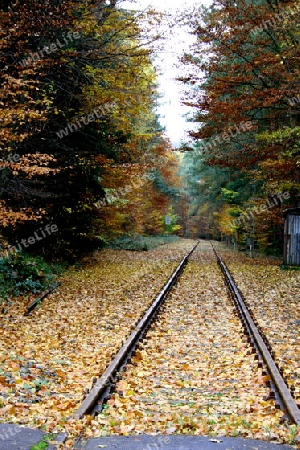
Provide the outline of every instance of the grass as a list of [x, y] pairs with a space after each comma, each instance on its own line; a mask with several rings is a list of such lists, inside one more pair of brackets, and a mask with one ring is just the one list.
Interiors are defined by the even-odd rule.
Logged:
[[48, 434], [44, 436], [43, 437], [40, 442], [37, 443], [30, 447], [30, 450], [45, 450], [47, 449], [49, 445], [49, 441], [50, 441], [53, 439], [54, 435], [52, 434]]
[[282, 264], [280, 267], [281, 270], [300, 270], [300, 266], [294, 266], [286, 265]]

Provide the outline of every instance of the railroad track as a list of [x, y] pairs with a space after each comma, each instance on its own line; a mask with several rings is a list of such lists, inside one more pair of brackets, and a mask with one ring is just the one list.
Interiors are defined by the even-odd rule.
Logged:
[[104, 373], [95, 383], [89, 394], [85, 399], [82, 404], [76, 412], [75, 417], [80, 418], [86, 414], [94, 414], [98, 411], [101, 411], [101, 406], [108, 397], [111, 390], [120, 377], [117, 373], [121, 373], [123, 371], [130, 359], [134, 351], [145, 335], [158, 312], [160, 307], [168, 294], [177, 281], [187, 263], [190, 256], [199, 244], [197, 243], [192, 249], [181, 261], [166, 283], [144, 315], [141, 320], [138, 321], [135, 328], [117, 354]]
[[61, 284], [59, 283], [54, 283], [54, 284], [50, 286], [48, 290], [46, 291], [40, 296], [32, 301], [26, 309], [26, 310], [24, 313], [25, 316], [27, 316], [39, 305], [40, 305], [45, 298], [56, 290]]
[[249, 341], [256, 352], [261, 364], [265, 365], [271, 378], [270, 381], [270, 396], [276, 399], [277, 404], [287, 415], [292, 423], [300, 426], [300, 410], [293, 397], [293, 393], [288, 387], [286, 382], [273, 357], [274, 353], [269, 342], [257, 325], [255, 320], [246, 305], [244, 299], [226, 265], [219, 254], [217, 252], [213, 245], [212, 246], [220, 267], [224, 275], [226, 282], [243, 324], [245, 331], [249, 337]]
[[[148, 339], [147, 331], [152, 330], [160, 316], [167, 307], [166, 297], [172, 296], [179, 279], [183, 280], [186, 276], [184, 271], [199, 243], [198, 243], [182, 260], [141, 320], [136, 325], [134, 330], [101, 377], [95, 381], [93, 386], [74, 416], [80, 418], [87, 414], [95, 416], [100, 413], [110, 397], [115, 390], [118, 383], [127, 369], [135, 355]], [[300, 426], [300, 410], [294, 399], [293, 395], [282, 376], [272, 355], [272, 350], [266, 339], [258, 328], [251, 314], [226, 265], [211, 243], [212, 249], [223, 276], [232, 300], [242, 323], [245, 334], [257, 361], [257, 368], [262, 368], [265, 372], [265, 377], [269, 384], [268, 400], [274, 399], [276, 406], [284, 411], [286, 421]]]

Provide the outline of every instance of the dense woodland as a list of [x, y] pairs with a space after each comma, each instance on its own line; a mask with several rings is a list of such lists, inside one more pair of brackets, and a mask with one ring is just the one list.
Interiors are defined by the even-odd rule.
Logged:
[[270, 252], [282, 251], [283, 221], [283, 210], [299, 206], [299, 191], [300, 83], [299, 79], [300, 35], [300, 3], [293, 1], [253, 0], [238, 1], [216, 0], [211, 8], [196, 7], [191, 14], [183, 19], [187, 21], [195, 38], [195, 43], [182, 59], [183, 74], [181, 78], [186, 87], [185, 102], [195, 110], [192, 120], [200, 125], [191, 134], [195, 144], [184, 144], [181, 149], [186, 150], [182, 172], [186, 179], [186, 201], [189, 205], [189, 221], [190, 233], [197, 229], [202, 235], [227, 236], [245, 246], [247, 237], [253, 237], [259, 246]]
[[42, 241], [43, 252], [67, 256], [94, 248], [111, 237], [126, 233], [160, 233], [164, 231], [163, 216], [169, 212], [168, 184], [176, 184], [176, 160], [169, 143], [163, 136], [155, 111], [157, 96], [156, 75], [151, 58], [154, 43], [159, 38], [152, 29], [161, 18], [152, 11], [140, 12], [127, 11], [116, 5], [116, 1], [55, 2], [27, 0], [23, 2], [8, 2], [1, 12], [1, 85], [1, 204], [0, 223], [3, 234], [13, 244], [22, 238], [34, 235], [35, 231], [49, 224], [56, 224], [58, 230]]
[[211, 7], [196, 6], [175, 19], [189, 28], [196, 41], [180, 58], [182, 87], [185, 91], [183, 100], [194, 112], [189, 119], [198, 125], [189, 142], [183, 142], [178, 153], [165, 137], [157, 115], [157, 77], [154, 63], [155, 53], [163, 41], [159, 24], [167, 18], [152, 10], [143, 11], [125, 10], [117, 0], [57, 1], [56, 0], [1, 1], [0, 10], [1, 81], [0, 140], [0, 188], [1, 265], [10, 260], [10, 264], [24, 252], [71, 260], [120, 236], [133, 234], [156, 235], [166, 232], [165, 215], [172, 217], [168, 232], [192, 237], [205, 236], [233, 239], [244, 245], [248, 237], [254, 237], [257, 245], [271, 252], [280, 251], [282, 246], [283, 209], [299, 206], [299, 145], [300, 127], [299, 60], [300, 54], [299, 3], [291, 1], [255, 0], [216, 0]]

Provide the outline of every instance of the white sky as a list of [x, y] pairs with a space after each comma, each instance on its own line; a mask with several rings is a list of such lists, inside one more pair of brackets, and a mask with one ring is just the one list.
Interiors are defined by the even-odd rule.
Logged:
[[[191, 110], [181, 104], [181, 99], [184, 87], [182, 83], [176, 82], [175, 78], [180, 75], [180, 70], [174, 66], [178, 61], [178, 56], [182, 55], [184, 51], [189, 49], [189, 46], [192, 42], [192, 38], [187, 32], [178, 27], [172, 29], [173, 33], [170, 36], [166, 45], [166, 52], [157, 54], [155, 62], [159, 72], [161, 72], [158, 79], [160, 86], [159, 93], [164, 97], [159, 100], [158, 112], [160, 116], [160, 122], [166, 129], [166, 134], [170, 139], [174, 147], [178, 147], [181, 141], [188, 139], [185, 131], [193, 128], [193, 124], [187, 122], [183, 116]], [[190, 0], [182, 1], [178, 0], [137, 0], [133, 2], [127, 1], [122, 2], [122, 6], [131, 9], [145, 9], [148, 5], [160, 11], [167, 11], [175, 15], [178, 9], [182, 10], [194, 4], [209, 4], [211, 0], [199, 0], [201, 1]]]

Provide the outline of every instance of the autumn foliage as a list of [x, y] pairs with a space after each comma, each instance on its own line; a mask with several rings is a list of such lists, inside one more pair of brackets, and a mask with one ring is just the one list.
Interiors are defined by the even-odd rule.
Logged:
[[[156, 74], [151, 62], [151, 44], [159, 37], [153, 34], [146, 36], [149, 18], [154, 24], [160, 18], [151, 11], [141, 13], [125, 10], [114, 1], [59, 2], [26, 0], [22, 2], [7, 2], [0, 11], [1, 29], [1, 88], [0, 135], [1, 159], [0, 225], [4, 233], [12, 240], [29, 234], [43, 224], [55, 222], [60, 232], [51, 239], [57, 250], [67, 248], [71, 256], [75, 248], [87, 250], [100, 244], [108, 236], [128, 231], [128, 223], [134, 218], [140, 232], [148, 231], [153, 232], [161, 231], [163, 219], [168, 207], [168, 197], [156, 189], [149, 177], [145, 187], [131, 188], [150, 171], [160, 173], [161, 167], [156, 157], [159, 152], [166, 166], [171, 152], [170, 145], [163, 137], [154, 112], [156, 97]], [[106, 197], [107, 189], [123, 189], [122, 203], [107, 204]]]
[[[194, 121], [200, 126], [190, 134], [196, 143], [196, 155], [186, 157], [198, 159], [198, 178], [200, 191], [207, 186], [205, 191], [213, 210], [219, 217], [213, 217], [213, 230], [234, 236], [239, 231], [250, 234], [248, 229], [230, 226], [235, 218], [252, 206], [266, 204], [267, 200], [280, 193], [288, 192], [290, 197], [271, 210], [260, 215], [256, 221], [261, 240], [272, 241], [275, 228], [279, 236], [282, 223], [282, 209], [296, 205], [299, 201], [299, 58], [299, 4], [293, 1], [281, 2], [270, 1], [256, 2], [215, 0], [211, 7], [195, 7], [188, 20], [196, 40], [189, 52], [182, 57], [183, 73], [181, 80], [186, 86], [185, 103], [194, 108]], [[212, 185], [206, 185], [206, 165], [215, 169], [215, 176], [221, 175], [217, 192], [213, 195], [208, 190]], [[230, 202], [224, 196], [224, 188], [231, 192]]]

